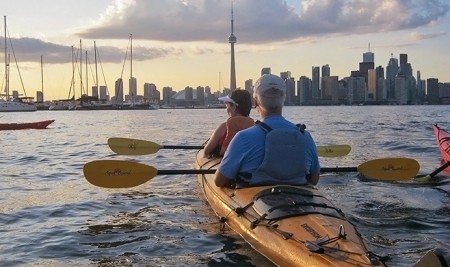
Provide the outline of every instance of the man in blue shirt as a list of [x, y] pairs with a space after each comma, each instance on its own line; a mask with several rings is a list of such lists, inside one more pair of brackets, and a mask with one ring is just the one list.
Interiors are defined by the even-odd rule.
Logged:
[[282, 115], [282, 110], [286, 95], [286, 88], [284, 80], [275, 75], [265, 74], [255, 82], [253, 95], [256, 107], [261, 119], [262, 123], [241, 131], [236, 134], [225, 153], [220, 165], [215, 174], [215, 184], [220, 187], [228, 186], [238, 179], [244, 179], [248, 185], [289, 184], [296, 185], [312, 184], [316, 186], [320, 177], [320, 166], [315, 143], [309, 132], [287, 120]]

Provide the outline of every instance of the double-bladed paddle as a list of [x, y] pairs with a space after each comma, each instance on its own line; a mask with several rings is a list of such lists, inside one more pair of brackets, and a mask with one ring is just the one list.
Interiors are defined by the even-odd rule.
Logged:
[[[85, 178], [92, 184], [100, 187], [109, 188], [127, 188], [140, 185], [148, 181], [158, 175], [206, 174], [211, 174], [216, 171], [213, 169], [200, 169], [178, 170], [159, 170], [152, 166], [140, 163], [120, 160], [96, 160], [85, 164], [83, 170]], [[386, 158], [384, 159], [377, 159], [365, 162], [357, 167], [343, 167], [321, 168], [321, 172], [353, 172], [358, 171], [366, 177], [372, 179], [388, 181], [393, 180], [405, 180], [414, 177], [417, 173], [420, 167], [416, 160], [407, 158]]]
[[[170, 145], [162, 145], [149, 141], [137, 139], [127, 138], [113, 137], [108, 139], [108, 144], [111, 150], [116, 153], [122, 155], [144, 155], [157, 153], [161, 149], [202, 149], [204, 146], [192, 146]], [[343, 156], [348, 155], [351, 149], [350, 145], [331, 145], [327, 146], [318, 146], [317, 148], [319, 156], [324, 157], [339, 157]]]

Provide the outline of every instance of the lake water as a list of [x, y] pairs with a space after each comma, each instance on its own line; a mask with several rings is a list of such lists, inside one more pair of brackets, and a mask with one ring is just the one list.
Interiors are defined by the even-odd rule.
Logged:
[[[45, 130], [1, 131], [0, 178], [0, 266], [272, 266], [269, 262], [257, 253], [229, 229], [220, 230], [218, 221], [199, 193], [195, 175], [172, 175], [158, 176], [143, 185], [129, 189], [106, 189], [93, 186], [85, 180], [82, 172], [83, 164], [96, 159], [119, 159], [136, 161], [152, 165], [159, 169], [188, 169], [193, 167], [195, 150], [161, 150], [156, 154], [144, 156], [119, 156], [112, 153], [106, 144], [108, 137], [128, 137], [149, 140], [165, 145], [201, 145], [219, 123], [226, 119], [225, 110], [162, 109], [145, 111], [39, 111], [31, 113], [0, 113], [0, 122], [25, 122], [49, 119], [57, 120]], [[443, 171], [432, 183], [364, 181], [356, 173], [324, 174], [317, 187], [346, 214], [367, 241], [372, 251], [381, 256], [391, 256], [387, 266], [410, 266], [430, 249], [440, 248], [450, 252], [450, 171]], [[389, 157], [414, 157], [421, 165], [420, 174], [427, 174], [440, 166], [440, 155], [431, 126], [435, 123], [446, 129], [450, 129], [450, 117], [449, 106], [334, 106], [330, 107], [285, 107], [285, 115], [288, 119], [306, 124], [318, 145], [349, 144], [353, 149], [349, 155], [341, 158], [321, 158], [321, 167], [353, 167], [371, 159]], [[251, 116], [257, 118], [253, 109]]]

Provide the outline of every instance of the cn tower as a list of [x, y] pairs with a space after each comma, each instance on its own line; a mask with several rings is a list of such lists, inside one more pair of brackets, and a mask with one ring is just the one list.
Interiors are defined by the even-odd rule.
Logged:
[[233, 32], [233, 2], [232, 0], [231, 17], [231, 33], [228, 39], [229, 42], [231, 46], [231, 59], [230, 78], [230, 88], [231, 92], [235, 90], [236, 88], [236, 81], [235, 64], [234, 45], [236, 43], [237, 39]]

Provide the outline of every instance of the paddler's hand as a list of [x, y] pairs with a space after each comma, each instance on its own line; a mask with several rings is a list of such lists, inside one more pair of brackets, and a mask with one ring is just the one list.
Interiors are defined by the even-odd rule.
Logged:
[[309, 183], [313, 185], [317, 185], [318, 182], [320, 178], [320, 173], [314, 173], [307, 175], [307, 177], [306, 178]]
[[215, 185], [218, 187], [223, 187], [227, 186], [230, 180], [222, 174], [221, 174], [219, 170], [216, 170], [215, 175], [214, 182], [215, 180]]

